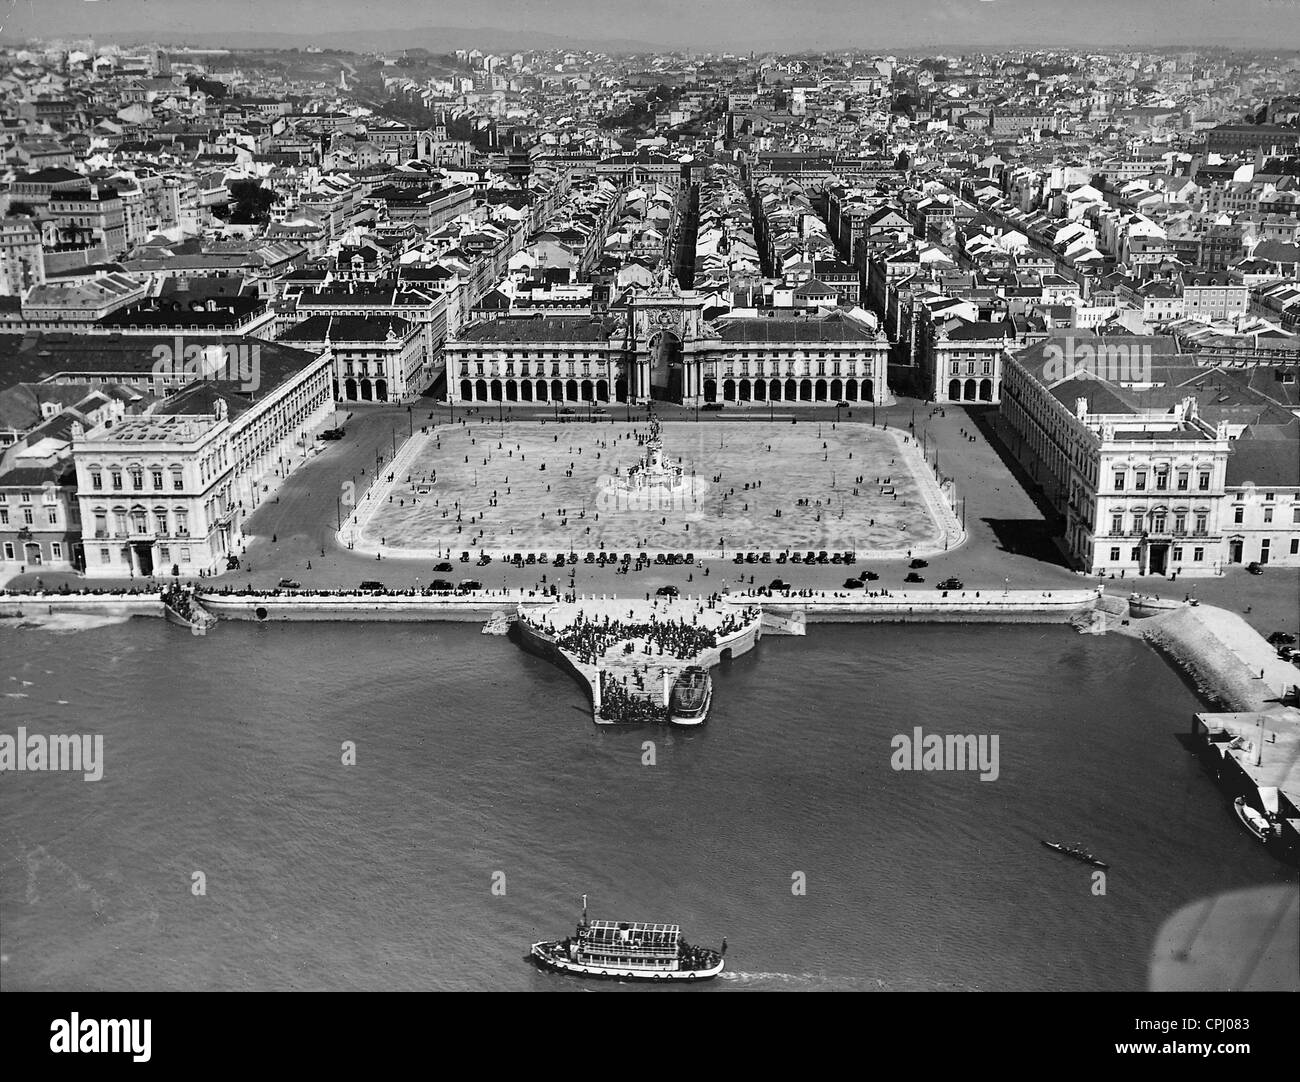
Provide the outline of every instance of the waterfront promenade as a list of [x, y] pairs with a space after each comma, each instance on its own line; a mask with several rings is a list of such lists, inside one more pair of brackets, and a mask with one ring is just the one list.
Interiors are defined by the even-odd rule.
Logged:
[[[533, 565], [519, 569], [496, 560], [484, 567], [452, 560], [454, 572], [438, 574], [429, 559], [381, 559], [348, 550], [337, 543], [343, 485], [360, 496], [374, 479], [377, 461], [387, 462], [411, 432], [431, 423], [450, 423], [448, 408], [422, 405], [410, 412], [403, 406], [361, 407], [346, 421], [346, 438], [321, 448], [270, 494], [247, 523], [240, 569], [206, 580], [205, 584], [270, 589], [285, 575], [312, 589], [354, 588], [363, 580], [378, 579], [391, 588], [425, 587], [433, 578], [474, 579], [491, 588], [540, 589], [559, 584], [565, 592], [642, 597], [669, 583], [690, 594], [763, 585], [779, 575], [797, 589], [836, 590], [849, 572], [840, 565], [755, 566], [713, 562], [705, 575], [698, 567], [655, 565], [622, 576], [609, 567], [581, 563], [560, 573]], [[937, 448], [941, 474], [953, 478], [960, 500], [967, 542], [947, 554], [930, 557], [921, 593], [949, 575], [961, 579], [968, 590], [1084, 590], [1100, 581], [1070, 571], [1050, 536], [1045, 512], [989, 439], [988, 412], [949, 406], [939, 415], [929, 403], [903, 400], [895, 408], [874, 410], [877, 424], [910, 431], [913, 420], [933, 455]], [[1256, 577], [1234, 567], [1220, 577], [1172, 580], [1161, 577], [1104, 580], [1110, 595], [1136, 590], [1178, 602], [1189, 596], [1238, 613], [1263, 634], [1279, 629], [1300, 632], [1300, 576], [1278, 568]], [[120, 588], [123, 580], [92, 580], [76, 574], [31, 570], [9, 578], [9, 588], [48, 586]], [[906, 559], [860, 559], [851, 572], [870, 570], [880, 574], [879, 587], [902, 590]], [[738, 411], [699, 423], [707, 431], [726, 433], [750, 424], [749, 416], [766, 423], [767, 412]], [[800, 410], [800, 423], [835, 421], [835, 409]], [[841, 424], [870, 423], [873, 410], [840, 411]], [[610, 429], [609, 419], [602, 422], [570, 421], [561, 427], [574, 431]], [[504, 416], [550, 417], [550, 410], [506, 411]], [[689, 410], [663, 408], [664, 419], [689, 419]], [[485, 424], [486, 414], [476, 414], [470, 423]]]

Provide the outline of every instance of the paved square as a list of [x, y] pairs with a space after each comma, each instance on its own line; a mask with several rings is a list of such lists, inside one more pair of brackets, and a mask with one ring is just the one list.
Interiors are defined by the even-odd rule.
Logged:
[[397, 460], [395, 478], [358, 509], [357, 524], [345, 523], [340, 537], [364, 551], [382, 550], [388, 556], [436, 557], [483, 550], [495, 556], [517, 552], [605, 551], [692, 552], [700, 556], [746, 550], [856, 551], [860, 558], [941, 553], [960, 541], [960, 530], [915, 442], [904, 433], [859, 424], [804, 421], [796, 423], [716, 422], [665, 422], [661, 429], [664, 462], [682, 472], [674, 487], [640, 491], [628, 485], [628, 471], [643, 460], [648, 424], [507, 422], [445, 426], [423, 436]]

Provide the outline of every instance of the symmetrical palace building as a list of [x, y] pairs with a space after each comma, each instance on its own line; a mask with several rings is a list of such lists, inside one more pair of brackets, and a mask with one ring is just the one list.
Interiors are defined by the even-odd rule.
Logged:
[[888, 341], [873, 328], [840, 310], [817, 316], [794, 310], [763, 310], [763, 316], [705, 318], [707, 297], [663, 281], [657, 287], [630, 292], [604, 316], [499, 318], [475, 323], [445, 344], [448, 399], [454, 402], [642, 402], [650, 399], [692, 404], [716, 402], [742, 404], [886, 403]]

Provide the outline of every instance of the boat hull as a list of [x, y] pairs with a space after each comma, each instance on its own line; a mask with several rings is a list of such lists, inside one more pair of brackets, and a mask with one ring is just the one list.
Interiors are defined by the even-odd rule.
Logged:
[[[689, 727], [702, 725], [706, 721], [712, 698], [712, 680], [705, 672], [701, 680], [702, 690], [685, 697], [676, 687], [670, 699], [669, 718], [670, 725]], [[691, 703], [689, 699], [697, 699]]]
[[1048, 849], [1090, 866], [1102, 869], [1109, 869], [1109, 864], [1094, 857], [1079, 853], [1055, 843], [1044, 840], [1040, 843]]
[[1259, 841], [1264, 844], [1269, 844], [1273, 837], [1272, 831], [1268, 824], [1266, 819], [1246, 803], [1243, 798], [1239, 797], [1234, 801], [1234, 810], [1241, 824]]
[[670, 713], [669, 720], [671, 725], [686, 727], [700, 726], [705, 723], [711, 703], [711, 692], [709, 692], [701, 709], [697, 712], [692, 712], [688, 714]]
[[714, 979], [724, 970], [725, 962], [720, 956], [711, 967], [692, 970], [652, 970], [582, 963], [564, 957], [561, 944], [544, 942], [531, 945], [530, 958], [539, 968], [568, 975], [601, 980], [630, 981], [659, 984], [674, 982], [699, 982]]

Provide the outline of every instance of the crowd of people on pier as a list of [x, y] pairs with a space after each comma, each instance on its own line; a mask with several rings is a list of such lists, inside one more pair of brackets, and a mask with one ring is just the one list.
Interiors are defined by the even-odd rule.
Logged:
[[178, 584], [172, 584], [165, 587], [161, 592], [161, 599], [163, 603], [181, 618], [190, 622], [195, 622], [203, 619], [193, 603], [193, 596], [191, 592]]
[[669, 711], [656, 697], [646, 694], [643, 680], [635, 692], [612, 678], [607, 672], [601, 671], [601, 706], [598, 717], [603, 721], [624, 724], [655, 724], [668, 722]]
[[652, 617], [647, 621], [611, 619], [607, 613], [600, 619], [592, 619], [580, 610], [574, 620], [561, 630], [544, 621], [540, 630], [554, 637], [556, 644], [585, 663], [594, 665], [617, 643], [643, 643], [644, 652], [688, 661], [706, 650], [716, 647], [719, 640], [739, 631], [758, 615], [758, 608], [747, 607], [739, 613], [727, 612], [714, 626], [700, 626], [699, 619], [707, 609], [714, 609], [722, 598], [715, 594], [706, 601], [698, 603], [689, 621], [684, 617], [672, 619]]

